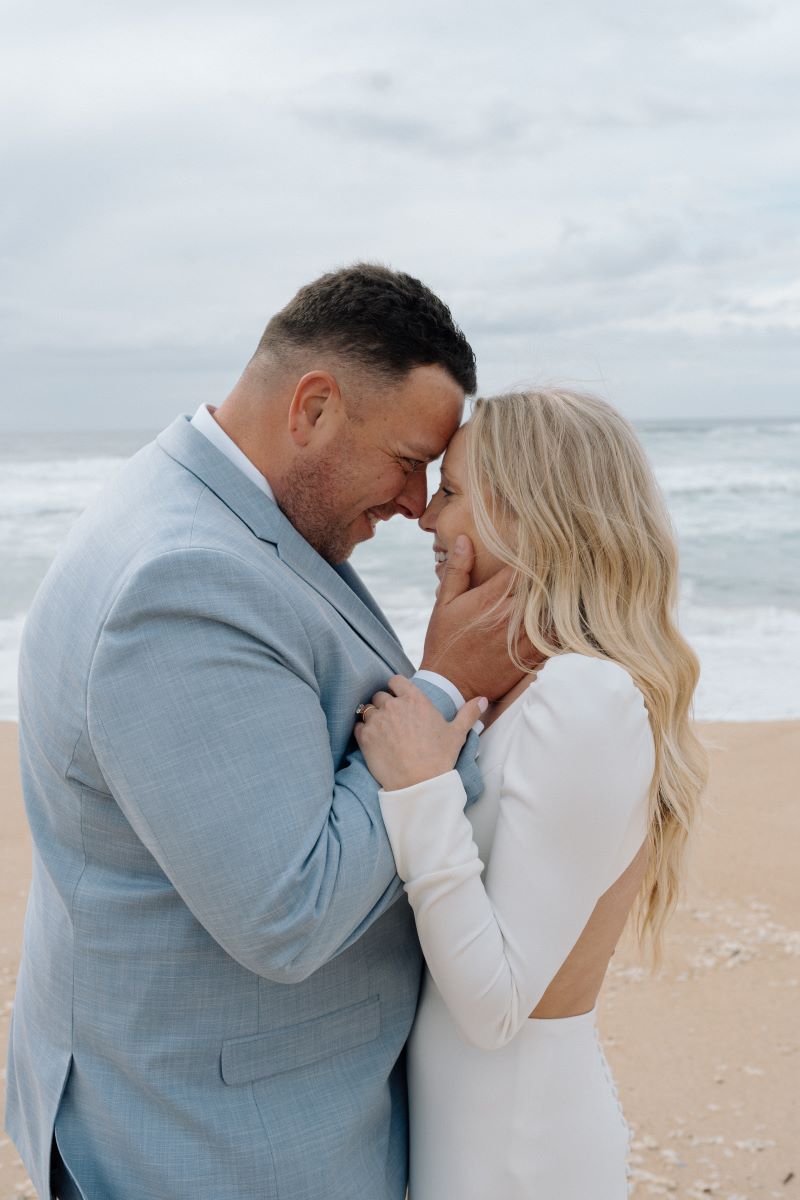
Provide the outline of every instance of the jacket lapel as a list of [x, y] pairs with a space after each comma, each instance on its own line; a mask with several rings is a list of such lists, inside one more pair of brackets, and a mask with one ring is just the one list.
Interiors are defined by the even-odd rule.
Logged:
[[157, 441], [162, 450], [196, 476], [261, 540], [275, 545], [282, 561], [329, 602], [347, 622], [384, 660], [394, 673], [409, 674], [413, 669], [389, 623], [353, 568], [347, 562], [333, 567], [318, 555], [286, 518], [278, 507], [192, 425], [188, 417], [182, 415], [157, 437]]
[[334, 569], [364, 604], [391, 634], [396, 637], [389, 621], [369, 591], [361, 578], [349, 562], [344, 562], [335, 566]]

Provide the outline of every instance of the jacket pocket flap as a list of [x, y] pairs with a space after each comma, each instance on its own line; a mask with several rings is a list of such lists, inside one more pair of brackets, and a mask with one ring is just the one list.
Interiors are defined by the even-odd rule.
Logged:
[[241, 1085], [306, 1066], [376, 1039], [380, 1030], [380, 998], [376, 996], [361, 1002], [311, 1020], [260, 1034], [224, 1041], [221, 1054], [221, 1072], [223, 1081], [229, 1085]]

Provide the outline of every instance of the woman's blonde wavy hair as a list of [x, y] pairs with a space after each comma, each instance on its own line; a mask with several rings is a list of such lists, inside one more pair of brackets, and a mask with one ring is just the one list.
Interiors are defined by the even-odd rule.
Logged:
[[699, 661], [676, 627], [678, 556], [673, 530], [651, 468], [631, 426], [610, 406], [594, 396], [547, 388], [478, 399], [467, 427], [467, 486], [478, 535], [495, 557], [511, 567], [509, 648], [520, 669], [528, 670], [517, 651], [523, 630], [538, 653], [547, 658], [570, 651], [611, 660], [626, 668], [644, 696], [655, 746], [655, 770], [650, 792], [649, 853], [647, 871], [634, 913], [638, 937], [656, 965], [661, 959], [664, 925], [676, 905], [684, 875], [687, 845], [706, 778], [706, 755], [690, 724], [692, 699], [699, 675]]

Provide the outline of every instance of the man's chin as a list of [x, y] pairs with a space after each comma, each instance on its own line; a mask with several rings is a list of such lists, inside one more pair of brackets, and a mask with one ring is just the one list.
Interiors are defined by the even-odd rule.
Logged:
[[367, 533], [355, 533], [348, 539], [347, 544], [343, 542], [331, 550], [330, 554], [324, 554], [328, 561], [335, 565], [349, 560], [357, 546], [371, 540], [374, 536], [374, 529]]
[[363, 528], [354, 531], [346, 544], [342, 543], [328, 552], [320, 553], [333, 565], [347, 561], [351, 556], [357, 546], [372, 540], [375, 536], [377, 527], [370, 524], [369, 531], [365, 532]]
[[329, 539], [323, 544], [314, 546], [320, 556], [333, 566], [346, 562], [350, 558], [358, 544], [369, 539], [362, 534], [361, 536], [351, 536], [347, 538]]
[[320, 556], [333, 566], [344, 562], [349, 559], [357, 545], [370, 540], [374, 537], [376, 527], [384, 517], [374, 521], [364, 511], [347, 526], [335, 525], [332, 520], [323, 520], [318, 509], [310, 509], [297, 503], [299, 496], [294, 494], [284, 508], [284, 513], [297, 530]]
[[349, 558], [356, 546], [373, 539], [377, 529], [383, 518], [371, 518], [365, 510], [349, 528], [349, 547], [344, 558]]

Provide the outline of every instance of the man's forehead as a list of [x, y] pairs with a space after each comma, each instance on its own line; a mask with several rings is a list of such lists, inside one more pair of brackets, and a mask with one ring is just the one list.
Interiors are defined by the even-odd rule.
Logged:
[[432, 393], [426, 388], [424, 392], [418, 385], [410, 395], [404, 396], [386, 415], [387, 433], [391, 431], [392, 438], [400, 453], [416, 459], [434, 460], [442, 454], [459, 425], [463, 416], [464, 397], [455, 384], [448, 382], [447, 390]]
[[419, 431], [414, 435], [402, 439], [403, 448], [402, 453], [414, 458], [425, 459], [432, 461], [447, 453], [457, 435], [464, 426], [460, 424], [453, 429], [446, 431], [440, 428], [436, 437], [421, 437]]
[[460, 427], [458, 419], [460, 414], [452, 413], [444, 417], [440, 413], [426, 422], [419, 421], [412, 432], [406, 434], [402, 439], [411, 457], [433, 459], [437, 458], [445, 451], [451, 440]]
[[411, 458], [433, 461], [441, 456], [447, 445], [447, 442], [442, 443], [438, 442], [434, 444], [411, 441], [404, 441], [401, 452]]

